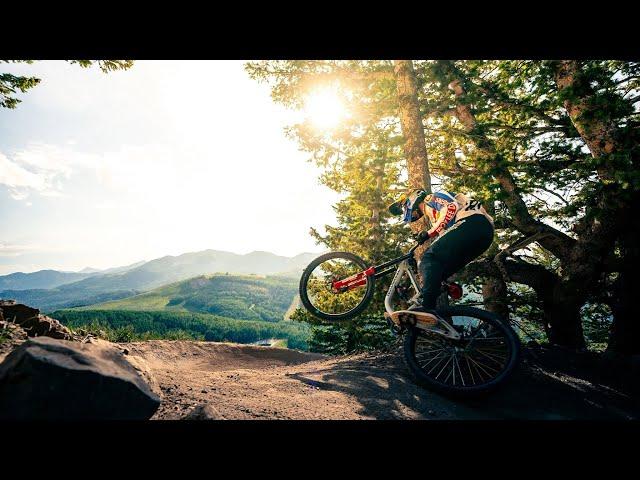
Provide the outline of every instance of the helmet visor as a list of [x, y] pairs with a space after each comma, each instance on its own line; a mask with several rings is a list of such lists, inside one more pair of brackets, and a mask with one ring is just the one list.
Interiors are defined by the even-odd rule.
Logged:
[[407, 199], [403, 206], [403, 222], [408, 223], [418, 220], [422, 215], [422, 213], [418, 207], [417, 203], [411, 199]]

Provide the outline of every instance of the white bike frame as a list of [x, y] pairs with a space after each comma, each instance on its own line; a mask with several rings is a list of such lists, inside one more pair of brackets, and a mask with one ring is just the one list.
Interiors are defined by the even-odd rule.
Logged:
[[[414, 273], [406, 258], [399, 263], [395, 274], [386, 294], [384, 303], [386, 312], [390, 315], [394, 312], [392, 301], [396, 291], [396, 288], [400, 283], [404, 275], [407, 274], [416, 293], [408, 301], [413, 305], [418, 304], [418, 299], [420, 295], [420, 289]], [[426, 326], [418, 322], [415, 327], [438, 334], [448, 338], [457, 340], [460, 339], [460, 333], [456, 330], [444, 319], [437, 315], [438, 323], [432, 326]]]

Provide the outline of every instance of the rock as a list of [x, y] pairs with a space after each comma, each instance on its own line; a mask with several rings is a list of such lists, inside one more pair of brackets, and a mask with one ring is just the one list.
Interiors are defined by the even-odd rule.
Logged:
[[189, 412], [182, 420], [195, 420], [199, 421], [204, 420], [223, 420], [224, 418], [214, 406], [210, 404], [201, 404], [196, 407]]
[[10, 353], [0, 365], [0, 420], [33, 420], [37, 419], [74, 420], [106, 419], [133, 420], [149, 419], [160, 405], [160, 400], [144, 379], [139, 370], [129, 363], [118, 349], [108, 342], [100, 340], [89, 343], [72, 342], [45, 337], [30, 338]]
[[0, 316], [4, 317], [4, 320], [15, 323], [25, 330], [30, 337], [48, 336], [53, 338], [69, 340], [73, 338], [72, 332], [57, 320], [41, 314], [39, 310], [22, 304], [18, 304], [14, 302], [10, 303], [3, 300], [0, 304]]
[[27, 335], [21, 327], [13, 323], [4, 321], [0, 318], [0, 363], [6, 355], [22, 343], [28, 339]]
[[[160, 398], [162, 394], [160, 386], [155, 377], [151, 372], [151, 370], [146, 360], [142, 357], [134, 355], [130, 355], [127, 353], [123, 353], [123, 355], [127, 355], [125, 359], [129, 364], [131, 364], [136, 371], [143, 379], [154, 394]], [[94, 338], [93, 342], [103, 342], [108, 343], [103, 340], [95, 340]]]

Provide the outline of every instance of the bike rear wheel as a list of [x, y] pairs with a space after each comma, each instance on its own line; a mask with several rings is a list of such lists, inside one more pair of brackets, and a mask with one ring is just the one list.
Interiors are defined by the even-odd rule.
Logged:
[[363, 259], [349, 252], [330, 252], [319, 257], [312, 261], [304, 271], [300, 280], [299, 289], [300, 298], [305, 308], [313, 315], [321, 319], [329, 321], [338, 321], [351, 319], [365, 309], [373, 297], [375, 280], [373, 276], [362, 276], [361, 284], [343, 291], [338, 291], [333, 287], [336, 280], [343, 280], [362, 273], [366, 270], [367, 266]]
[[491, 391], [506, 382], [516, 368], [519, 356], [520, 346], [518, 338], [514, 331], [491, 312], [471, 307], [453, 306], [438, 311], [461, 335], [461, 340], [453, 340], [433, 332], [411, 327], [405, 338], [404, 347], [405, 362], [418, 383], [445, 395], [462, 397], [479, 395]]

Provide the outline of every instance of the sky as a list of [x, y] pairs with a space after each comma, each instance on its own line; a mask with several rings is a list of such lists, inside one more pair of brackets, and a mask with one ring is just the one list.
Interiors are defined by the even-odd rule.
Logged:
[[161, 257], [208, 249], [224, 250], [242, 254], [260, 250], [287, 256], [324, 250], [308, 234], [310, 227], [321, 228], [336, 221], [332, 207], [338, 196], [318, 182], [320, 172], [284, 133], [284, 128], [305, 115], [272, 103], [268, 86], [249, 79], [241, 61], [137, 61], [130, 70], [102, 73], [98, 67], [87, 69], [61, 61], [44, 61], [31, 64], [1, 64], [1, 72], [41, 77], [41, 83], [23, 95], [17, 109], [0, 109], [0, 268], [0, 274], [51, 269], [75, 271], [88, 267], [103, 269]]

